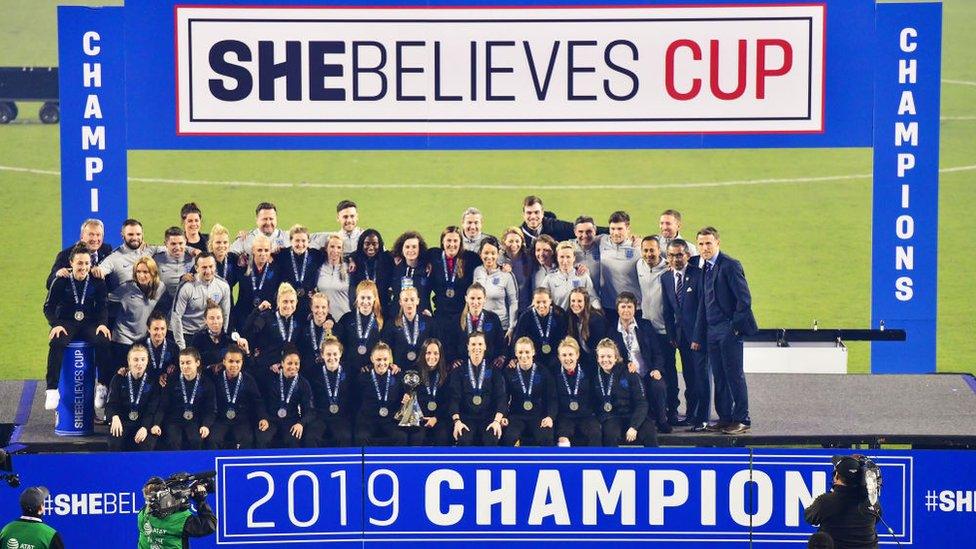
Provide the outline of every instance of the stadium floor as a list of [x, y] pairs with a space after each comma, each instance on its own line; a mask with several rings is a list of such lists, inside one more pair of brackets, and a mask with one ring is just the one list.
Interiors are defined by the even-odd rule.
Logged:
[[[747, 374], [751, 397], [752, 428], [746, 435], [732, 436], [678, 432], [659, 436], [660, 445], [677, 446], [819, 445], [842, 447], [857, 444], [910, 444], [916, 447], [976, 447], [976, 378], [968, 374], [890, 375], [772, 374]], [[9, 449], [31, 452], [60, 452], [105, 450], [106, 426], [97, 427], [95, 435], [84, 437], [60, 437], [53, 433], [54, 413], [43, 409], [44, 386], [36, 381], [1, 381], [0, 386], [0, 426], [14, 426]]]

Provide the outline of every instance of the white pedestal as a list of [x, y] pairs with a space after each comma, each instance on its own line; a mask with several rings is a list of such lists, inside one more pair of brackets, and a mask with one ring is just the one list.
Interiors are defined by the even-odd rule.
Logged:
[[790, 347], [778, 347], [775, 342], [744, 342], [744, 371], [752, 373], [798, 373], [847, 374], [847, 349], [842, 343], [828, 342], [790, 343]]

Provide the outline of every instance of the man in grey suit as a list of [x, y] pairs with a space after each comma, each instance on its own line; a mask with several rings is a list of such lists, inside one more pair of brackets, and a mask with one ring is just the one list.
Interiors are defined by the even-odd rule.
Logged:
[[707, 356], [707, 360], [715, 382], [715, 404], [719, 419], [718, 423], [709, 426], [708, 430], [732, 435], [745, 433], [751, 426], [748, 404], [748, 393], [743, 368], [743, 336], [754, 334], [759, 330], [751, 308], [751, 296], [741, 263], [728, 255], [720, 252], [719, 231], [713, 227], [705, 227], [698, 232], [697, 237], [703, 272], [701, 298], [692, 348], [704, 346]]

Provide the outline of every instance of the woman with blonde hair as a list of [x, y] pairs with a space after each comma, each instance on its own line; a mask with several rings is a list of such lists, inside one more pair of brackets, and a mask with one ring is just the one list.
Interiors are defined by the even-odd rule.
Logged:
[[246, 321], [244, 331], [252, 347], [252, 351], [257, 369], [255, 375], [260, 385], [270, 373], [277, 374], [282, 350], [285, 345], [297, 345], [304, 333], [304, 325], [295, 314], [297, 306], [297, 293], [289, 283], [284, 283], [279, 286], [274, 309], [254, 309]]
[[238, 299], [232, 310], [232, 320], [238, 323], [238, 328], [243, 329], [246, 319], [251, 315], [252, 311], [266, 311], [272, 309], [278, 292], [278, 287], [281, 283], [281, 278], [278, 267], [272, 263], [272, 242], [267, 236], [259, 235], [253, 238], [250, 260], [240, 278], [240, 286], [238, 292]]
[[558, 402], [558, 408], [555, 434], [558, 446], [599, 446], [601, 439], [601, 431], [599, 422], [594, 414], [592, 398], [594, 389], [593, 375], [582, 368], [579, 361], [579, 346], [574, 339], [567, 337], [559, 343], [558, 352], [559, 366], [555, 384]]
[[321, 251], [309, 247], [309, 231], [304, 225], [296, 224], [289, 229], [290, 247], [280, 249], [274, 256], [274, 263], [279, 269], [282, 282], [288, 282], [296, 289], [298, 300], [298, 317], [305, 319], [310, 311], [310, 295], [314, 293], [317, 282], [316, 276], [324, 260], [324, 255]]
[[236, 253], [230, 252], [230, 235], [228, 229], [219, 223], [212, 226], [207, 243], [207, 248], [213, 255], [216, 261], [216, 274], [223, 279], [233, 289], [235, 285], [239, 282], [243, 269], [239, 263], [240, 259]]
[[658, 445], [654, 421], [647, 419], [649, 407], [642, 382], [638, 374], [629, 371], [622, 358], [616, 344], [610, 338], [604, 338], [596, 346], [598, 368], [596, 372], [595, 393], [596, 413], [601, 425], [602, 440], [603, 446], [634, 445], [653, 447]]
[[505, 371], [507, 392], [509, 396], [509, 411], [506, 421], [505, 430], [501, 440], [502, 446], [513, 446], [519, 441], [521, 446], [554, 446], [553, 428], [558, 409], [555, 380], [545, 367], [542, 367], [534, 361], [535, 349], [532, 340], [523, 336], [514, 345], [516, 367]]
[[370, 350], [381, 341], [381, 333], [384, 323], [380, 299], [376, 283], [370, 280], [363, 280], [357, 285], [355, 293], [355, 308], [344, 315], [336, 324], [334, 328], [334, 334], [344, 346], [343, 364], [357, 372], [370, 365]]
[[542, 285], [550, 290], [554, 303], [564, 310], [568, 309], [570, 292], [577, 289], [585, 290], [593, 307], [600, 308], [600, 301], [590, 277], [588, 273], [577, 274], [575, 263], [575, 246], [570, 242], [566, 241], [558, 244], [555, 251], [557, 268], [546, 275]]
[[324, 247], [325, 259], [318, 271], [316, 287], [317, 291], [327, 296], [329, 303], [329, 309], [334, 318], [341, 319], [350, 309], [348, 265], [343, 256], [343, 238], [337, 234], [330, 234]]
[[121, 307], [111, 331], [112, 337], [113, 364], [117, 367], [126, 366], [127, 354], [130, 346], [146, 337], [148, 332], [147, 323], [150, 315], [157, 307], [165, 291], [160, 279], [157, 264], [151, 257], [145, 256], [138, 259], [133, 265], [132, 280], [123, 283], [113, 293], [118, 296]]

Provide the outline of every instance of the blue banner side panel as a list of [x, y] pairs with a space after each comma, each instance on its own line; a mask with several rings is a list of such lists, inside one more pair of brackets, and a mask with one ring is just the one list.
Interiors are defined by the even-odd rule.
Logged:
[[[140, 489], [149, 476], [216, 470], [216, 493], [207, 498], [219, 518], [217, 535], [193, 541], [193, 547], [279, 547], [286, 543], [404, 548], [404, 542], [440, 547], [530, 547], [572, 541], [573, 547], [602, 548], [623, 541], [641, 546], [690, 548], [721, 547], [745, 548], [761, 539], [763, 547], [797, 547], [815, 530], [803, 520], [803, 509], [833, 484], [829, 451], [800, 449], [584, 449], [463, 449], [349, 448], [262, 451], [115, 453], [15, 455], [13, 463], [25, 486], [44, 485], [52, 491], [44, 520], [60, 532], [67, 546], [89, 546], [94, 539], [106, 547], [133, 547], [137, 538], [136, 515], [145, 504]], [[976, 479], [976, 451], [874, 451], [869, 454], [883, 474], [882, 513], [899, 543], [921, 547], [948, 547], [971, 535]], [[0, 516], [18, 517], [17, 491], [0, 486]], [[880, 535], [885, 547], [893, 543], [891, 533]]]
[[127, 183], [126, 166], [124, 57], [125, 45], [122, 7], [95, 8], [58, 6], [60, 118], [62, 242], [65, 247], [78, 241], [80, 226], [86, 218], [101, 219], [106, 227], [105, 242], [119, 243], [118, 230], [127, 215]]
[[872, 265], [872, 326], [877, 328], [883, 320], [887, 327], [906, 329], [907, 342], [896, 345], [876, 342], [872, 344], [872, 372], [877, 373], [924, 373], [936, 371], [939, 127], [942, 6], [937, 3], [921, 4], [879, 4], [877, 8], [877, 68], [875, 72], [875, 118]]
[[[657, 135], [460, 136], [177, 136], [174, 43], [174, 6], [183, 3], [176, 0], [128, 0], [125, 7], [126, 51], [126, 69], [140, 77], [127, 79], [129, 148], [151, 150], [204, 149], [217, 150], [388, 149], [613, 149], [871, 147], [871, 114], [872, 56], [869, 49], [874, 31], [874, 0], [821, 0], [826, 7], [825, 132], [816, 134], [736, 135], [727, 134]], [[336, 0], [309, 0], [301, 3], [290, 0], [212, 0], [205, 5], [248, 5], [285, 6], [289, 5], [374, 6], [459, 6], [514, 5], [510, 0]], [[713, 5], [736, 4], [777, 5], [770, 0], [653, 0], [645, 2], [630, 0], [602, 0], [600, 5]], [[593, 5], [589, 0], [556, 0], [540, 2], [514, 2], [524, 6]]]

